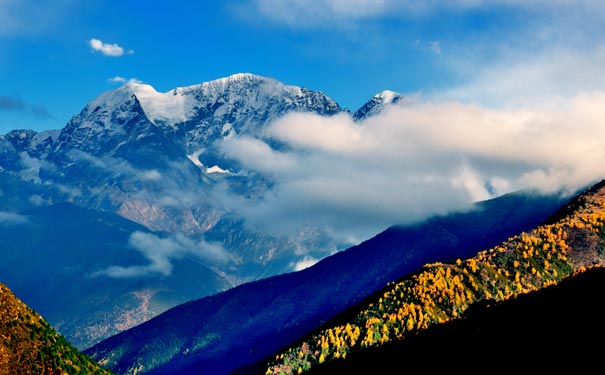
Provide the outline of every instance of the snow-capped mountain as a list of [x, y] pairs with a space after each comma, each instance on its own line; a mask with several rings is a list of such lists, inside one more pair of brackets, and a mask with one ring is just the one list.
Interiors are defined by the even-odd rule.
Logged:
[[[177, 88], [164, 93], [158, 92], [150, 85], [132, 82], [102, 94], [91, 101], [61, 129], [39, 133], [29, 130], [15, 130], [0, 137], [0, 225], [18, 225], [17, 217], [27, 222], [27, 210], [68, 202], [89, 210], [115, 214], [143, 226], [154, 235], [158, 253], [148, 253], [138, 266], [117, 257], [112, 265], [129, 270], [147, 270], [145, 277], [159, 277], [158, 264], [169, 266], [186, 256], [196, 256], [204, 262], [202, 269], [208, 269], [230, 282], [216, 285], [232, 285], [290, 271], [302, 252], [316, 259], [320, 259], [351, 244], [339, 244], [320, 228], [306, 228], [292, 236], [279, 236], [251, 230], [216, 197], [217, 186], [245, 199], [255, 199], [272, 188], [271, 177], [247, 170], [221, 153], [221, 142], [235, 137], [246, 136], [264, 138], [268, 124], [293, 111], [307, 112], [328, 116], [348, 111], [321, 92], [284, 84], [273, 79], [246, 73], [242, 73], [196, 85]], [[400, 101], [400, 94], [385, 91], [375, 96], [354, 115], [357, 120], [376, 113], [386, 106]], [[62, 327], [69, 327], [69, 311], [52, 311], [47, 316], [63, 316]], [[89, 277], [74, 265], [62, 275], [73, 280], [75, 271], [81, 277]], [[107, 336], [128, 326], [104, 327]], [[199, 297], [219, 291], [206, 290], [189, 296]], [[76, 328], [62, 333], [69, 338], [76, 336]], [[19, 243], [7, 247], [18, 256]], [[80, 346], [94, 343], [78, 336]], [[145, 306], [155, 312], [168, 307], [162, 306]], [[93, 324], [93, 318], [83, 319], [81, 310], [77, 319]], [[137, 283], [131, 283], [133, 293], [147, 291], [136, 288]], [[142, 251], [134, 245], [123, 252]], [[27, 292], [11, 284], [27, 299]], [[114, 277], [110, 272], [97, 279]], [[200, 275], [183, 275], [201, 280]], [[89, 336], [91, 341], [103, 338]], [[186, 279], [176, 284], [187, 285]], [[204, 244], [204, 249], [192, 248]]]

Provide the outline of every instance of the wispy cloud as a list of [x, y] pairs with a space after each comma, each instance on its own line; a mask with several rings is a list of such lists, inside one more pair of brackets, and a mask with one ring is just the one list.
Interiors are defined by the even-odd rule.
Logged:
[[143, 82], [136, 78], [126, 78], [119, 76], [115, 76], [111, 78], [110, 78], [107, 80], [109, 83], [116, 84], [133, 83], [141, 83]]
[[125, 54], [132, 54], [135, 52], [132, 50], [126, 50], [118, 44], [114, 43], [105, 43], [97, 38], [93, 38], [88, 41], [89, 45], [93, 51], [101, 53], [106, 56], [117, 57], [122, 56]]
[[108, 82], [112, 83], [121, 84], [119, 83], [124, 83], [128, 80], [126, 78], [119, 76], [115, 76], [113, 77], [108, 79]]
[[26, 106], [25, 102], [20, 98], [16, 96], [4, 96], [0, 95], [0, 110], [20, 110], [25, 108]]
[[31, 111], [34, 116], [38, 119], [41, 120], [52, 119], [56, 119], [56, 117], [51, 114], [45, 106], [33, 104], [32, 106], [31, 104]]
[[474, 56], [469, 50], [467, 61], [461, 60], [451, 65], [454, 70], [459, 69], [462, 76], [468, 77], [462, 84], [434, 93], [434, 98], [441, 100], [454, 100], [496, 107], [538, 105], [583, 94], [605, 89], [605, 77], [600, 73], [605, 62], [605, 44], [576, 48], [566, 47], [548, 47], [530, 52], [526, 51], [508, 51], [502, 55], [498, 61], [479, 63], [482, 58]]
[[248, 0], [240, 4], [247, 12], [279, 24], [295, 27], [332, 27], [340, 25], [349, 25], [354, 22], [380, 18], [395, 18], [426, 17], [444, 11], [454, 11], [480, 9], [484, 9], [488, 7], [505, 7], [532, 10], [573, 9], [581, 8], [603, 13], [601, 5], [598, 1], [588, 0], [573, 1], [569, 0], [552, 1], [546, 0], [454, 0], [450, 1], [430, 0], [423, 1], [405, 0], [386, 1], [382, 0], [352, 0], [348, 1], [334, 0]]
[[36, 104], [32, 104], [28, 103], [16, 95], [11, 96], [0, 95], [0, 111], [17, 111], [26, 112], [32, 115], [39, 120], [53, 119], [55, 118], [48, 110], [44, 105]]
[[27, 223], [28, 219], [27, 216], [22, 215], [14, 213], [0, 211], [0, 225], [18, 225], [22, 224]]
[[312, 266], [320, 260], [312, 257], [306, 256], [304, 257], [300, 261], [293, 263], [291, 263], [290, 266], [293, 271], [299, 271], [307, 268]]
[[317, 0], [313, 1], [295, 0], [291, 1], [273, 0], [253, 0], [244, 6], [257, 14], [276, 23], [299, 27], [319, 26], [330, 20], [334, 23], [340, 23], [374, 17], [384, 14], [390, 7], [388, 1], [380, 0], [355, 0], [347, 1]]
[[197, 241], [193, 239], [180, 234], [167, 237], [160, 237], [156, 235], [137, 231], [131, 234], [128, 242], [131, 247], [142, 254], [150, 262], [145, 265], [117, 266], [111, 266], [103, 270], [96, 272], [93, 276], [99, 276], [103, 275], [116, 278], [121, 278], [138, 277], [159, 274], [165, 276], [171, 275], [173, 268], [173, 261], [192, 256], [199, 259], [213, 264], [220, 263], [225, 263], [231, 259], [230, 255], [224, 250], [220, 244], [207, 242], [202, 240]]

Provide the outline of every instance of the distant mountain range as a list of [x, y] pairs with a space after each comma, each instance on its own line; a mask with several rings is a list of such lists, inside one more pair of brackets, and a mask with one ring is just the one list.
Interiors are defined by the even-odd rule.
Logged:
[[[0, 137], [0, 244], [3, 248], [1, 269], [5, 281], [36, 309], [40, 311], [70, 340], [82, 349], [187, 300], [214, 294], [244, 282], [292, 271], [295, 264], [305, 259], [302, 253], [317, 260], [352, 245], [336, 241], [321, 228], [303, 228], [293, 236], [280, 236], [250, 229], [215, 197], [218, 188], [247, 200], [256, 199], [273, 186], [272, 177], [247, 170], [237, 162], [224, 156], [220, 146], [225, 140], [248, 135], [263, 139], [267, 124], [290, 112], [307, 112], [328, 116], [348, 111], [321, 92], [284, 84], [269, 78], [244, 73], [159, 94], [149, 85], [131, 82], [117, 89], [103, 93], [89, 103], [61, 129], [48, 131], [14, 130]], [[398, 102], [400, 94], [385, 92], [374, 97], [353, 116], [360, 120]], [[49, 298], [60, 285], [70, 285], [63, 297]]]

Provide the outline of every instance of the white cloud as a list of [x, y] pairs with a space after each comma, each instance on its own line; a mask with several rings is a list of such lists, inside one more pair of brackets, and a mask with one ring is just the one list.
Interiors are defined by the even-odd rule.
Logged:
[[[264, 142], [253, 138], [244, 136], [237, 138], [230, 138], [224, 141], [221, 146], [224, 152], [228, 153], [232, 157], [239, 160], [245, 167], [253, 167], [259, 171], [266, 172], [277, 172], [291, 168], [295, 162], [290, 156], [274, 150]], [[249, 165], [248, 160], [253, 161], [254, 165]]]
[[129, 238], [129, 245], [135, 250], [140, 252], [150, 263], [143, 265], [120, 266], [114, 265], [95, 273], [94, 276], [102, 275], [117, 278], [139, 277], [149, 275], [157, 275], [170, 276], [173, 268], [173, 261], [192, 256], [198, 259], [216, 264], [217, 263], [224, 263], [230, 260], [231, 256], [222, 247], [219, 243], [211, 243], [201, 240], [195, 240], [180, 234], [167, 237], [160, 237], [150, 233], [138, 232], [138, 231], [131, 234]]
[[129, 79], [119, 76], [115, 76], [113, 77], [108, 79], [107, 81], [114, 84], [132, 83], [142, 83], [142, 81], [136, 78], [129, 78]]
[[158, 181], [162, 179], [162, 176], [160, 172], [155, 169], [151, 169], [153, 170], [147, 170], [143, 172], [142, 173], [140, 177], [143, 180], [154, 181]]
[[587, 47], [581, 48], [561, 47], [546, 47], [531, 52], [523, 51], [509, 51], [501, 56], [498, 62], [487, 62], [473, 55], [471, 51], [460, 54], [466, 56], [465, 60], [453, 64], [453, 71], [458, 70], [460, 75], [468, 77], [463, 84], [433, 94], [436, 100], [454, 100], [496, 107], [525, 107], [545, 104], [560, 100], [564, 101], [574, 96], [584, 93], [602, 90], [605, 86], [605, 76], [600, 73], [605, 62], [605, 44], [597, 45], [591, 44]]
[[114, 76], [116, 77], [110, 78], [109, 77], [108, 82], [113, 83], [125, 83], [127, 81], [124, 77], [118, 76]]
[[338, 0], [317, 0], [313, 1], [297, 0], [288, 1], [278, 0], [254, 0], [252, 6], [264, 17], [279, 23], [295, 26], [308, 25], [312, 25], [328, 21], [358, 20], [383, 14], [389, 7], [387, 1], [381, 0], [350, 0], [346, 1]]
[[89, 46], [91, 47], [93, 51], [99, 52], [106, 56], [118, 57], [123, 55], [126, 53], [131, 54], [135, 52], [132, 50], [125, 51], [123, 47], [122, 47], [117, 44], [105, 43], [98, 39], [94, 38], [88, 41]]
[[[605, 176], [605, 128], [602, 122], [605, 117], [605, 91], [581, 94], [557, 103], [518, 109], [498, 109], [453, 102], [423, 102], [408, 106], [395, 106], [361, 123], [356, 123], [347, 116], [324, 117], [311, 114], [290, 114], [273, 123], [268, 130], [272, 136], [287, 144], [287, 151], [276, 152], [261, 140], [255, 140], [255, 148], [264, 149], [262, 153], [241, 152], [235, 148], [224, 148], [226, 155], [245, 164], [248, 168], [273, 175], [276, 186], [259, 200], [251, 201], [220, 192], [216, 193], [222, 203], [246, 219], [251, 226], [279, 233], [292, 233], [304, 226], [319, 226], [338, 239], [355, 242], [365, 239], [393, 224], [414, 222], [434, 215], [467, 208], [474, 202], [520, 189], [537, 189], [544, 192], [572, 192]], [[286, 169], [279, 163], [267, 163], [276, 154], [289, 162]]]
[[301, 260], [297, 262], [290, 265], [293, 271], [299, 271], [307, 268], [312, 266], [318, 262], [320, 260], [315, 258], [306, 256]]

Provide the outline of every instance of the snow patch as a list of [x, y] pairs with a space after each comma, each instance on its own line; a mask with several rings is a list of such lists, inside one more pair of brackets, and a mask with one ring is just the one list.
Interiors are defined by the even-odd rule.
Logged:
[[206, 172], [209, 173], [218, 173], [225, 174], [230, 173], [229, 170], [225, 170], [216, 165], [215, 166], [208, 168]]
[[384, 90], [375, 96], [382, 99], [382, 103], [386, 104], [390, 104], [391, 103], [397, 98], [401, 96], [399, 93], [392, 91], [388, 90]]
[[187, 158], [195, 165], [199, 168], [203, 168], [205, 166], [199, 160], [199, 156], [203, 151], [204, 150], [199, 150], [191, 154], [187, 155]]
[[175, 89], [165, 93], [159, 93], [151, 85], [135, 84], [130, 85], [136, 85], [135, 94], [145, 112], [150, 120], [155, 123], [161, 122], [171, 126], [173, 126], [188, 119], [197, 102], [193, 96], [185, 94], [183, 91]]

